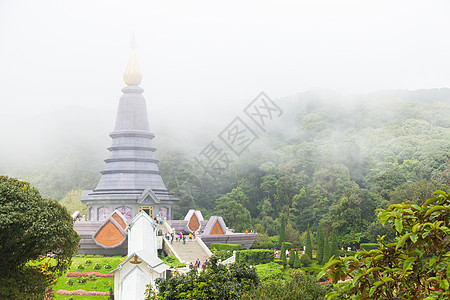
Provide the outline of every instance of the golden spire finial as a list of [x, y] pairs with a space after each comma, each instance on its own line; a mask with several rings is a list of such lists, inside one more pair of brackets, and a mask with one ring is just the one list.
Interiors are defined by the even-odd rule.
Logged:
[[127, 67], [125, 72], [123, 76], [124, 78], [125, 83], [128, 85], [134, 86], [138, 86], [141, 82], [142, 78], [142, 74], [140, 71], [137, 58], [134, 49], [137, 47], [135, 38], [134, 33], [133, 33], [130, 45], [131, 51]]

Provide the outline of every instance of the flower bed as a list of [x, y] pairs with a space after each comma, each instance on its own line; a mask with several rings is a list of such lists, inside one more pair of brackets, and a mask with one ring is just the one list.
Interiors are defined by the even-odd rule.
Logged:
[[99, 296], [108, 296], [109, 294], [109, 292], [88, 291], [87, 291], [80, 289], [73, 291], [69, 291], [61, 289], [57, 291], [57, 294], [62, 295], [80, 295]]
[[104, 274], [96, 272], [88, 272], [84, 273], [76, 272], [70, 272], [65, 275], [68, 277], [75, 277], [88, 276], [92, 274], [93, 275], [96, 277], [114, 277], [114, 274]]

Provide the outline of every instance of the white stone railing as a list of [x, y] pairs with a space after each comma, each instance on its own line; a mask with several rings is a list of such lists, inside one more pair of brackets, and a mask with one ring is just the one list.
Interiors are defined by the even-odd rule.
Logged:
[[234, 263], [236, 260], [236, 252], [234, 249], [233, 254], [230, 258], [229, 258], [221, 262], [221, 264], [227, 265], [228, 264]]
[[167, 232], [172, 233], [173, 231], [173, 230], [170, 226], [166, 220], [164, 220], [162, 225], [167, 229]]

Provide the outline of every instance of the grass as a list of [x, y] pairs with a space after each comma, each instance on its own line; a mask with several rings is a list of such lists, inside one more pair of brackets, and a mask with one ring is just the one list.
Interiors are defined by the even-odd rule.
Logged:
[[[52, 287], [55, 292], [53, 299], [67, 299], [71, 297], [74, 299], [108, 299], [108, 296], [96, 296], [74, 295], [58, 295], [56, 292], [61, 289], [71, 291], [81, 289], [87, 291], [109, 292], [109, 287], [114, 287], [114, 277], [105, 278], [103, 277], [95, 277], [96, 280], [88, 280], [84, 283], [77, 283], [78, 277], [68, 277], [63, 274]], [[108, 257], [104, 257], [100, 255], [87, 255], [82, 258], [80, 254], [72, 259], [72, 264], [67, 273], [72, 272], [86, 273], [87, 272], [96, 272], [106, 274], [115, 269], [121, 261], [125, 260], [125, 257], [118, 256]], [[74, 283], [73, 285], [67, 284], [70, 278]], [[93, 269], [97, 263], [101, 268], [99, 269]], [[106, 264], [110, 265], [111, 269], [104, 269]], [[79, 269], [80, 264], [84, 269]]]

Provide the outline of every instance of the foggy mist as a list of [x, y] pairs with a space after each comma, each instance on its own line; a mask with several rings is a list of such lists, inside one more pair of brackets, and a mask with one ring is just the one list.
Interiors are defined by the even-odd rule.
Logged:
[[[322, 89], [336, 91], [335, 98], [355, 98], [379, 90], [437, 88], [448, 86], [450, 79], [449, 67], [450, 40], [446, 38], [450, 25], [448, 1], [291, 1], [229, 1], [222, 3], [206, 1], [178, 1], [151, 3], [144, 1], [82, 1], [72, 2], [50, 1], [6, 1], [0, 1], [0, 81], [3, 88], [0, 103], [0, 174], [4, 165], [29, 164], [67, 151], [73, 144], [92, 145], [99, 157], [105, 158], [110, 141], [107, 135], [113, 128], [118, 103], [124, 83], [122, 77], [128, 57], [130, 34], [135, 33], [138, 45], [137, 54], [143, 77], [144, 96], [147, 101], [151, 130], [156, 133], [155, 145], [167, 144], [196, 154], [254, 99], [263, 90], [274, 100], [310, 90]], [[283, 128], [284, 135], [296, 134], [296, 128]]]

